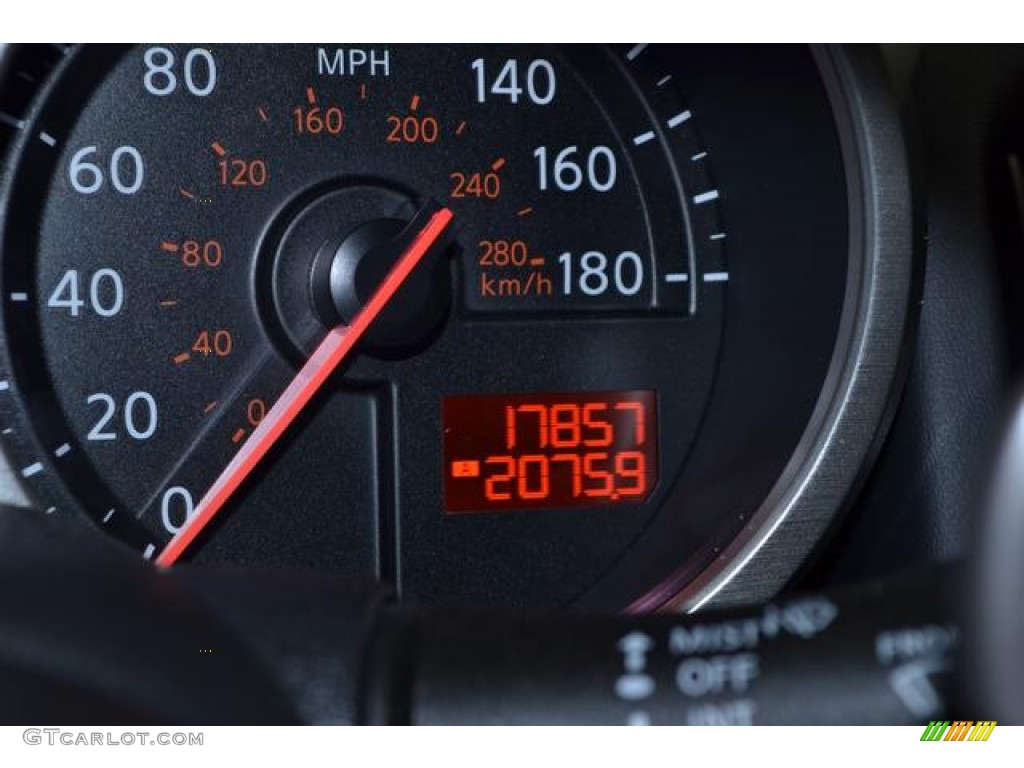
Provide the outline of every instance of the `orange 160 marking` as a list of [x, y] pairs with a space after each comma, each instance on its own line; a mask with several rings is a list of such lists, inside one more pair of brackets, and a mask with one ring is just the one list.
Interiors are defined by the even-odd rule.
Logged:
[[299, 106], [292, 110], [294, 134], [301, 136], [306, 135], [316, 136], [324, 134], [332, 136], [339, 136], [345, 128], [345, 115], [343, 109], [338, 106], [321, 107], [317, 106], [307, 107]]

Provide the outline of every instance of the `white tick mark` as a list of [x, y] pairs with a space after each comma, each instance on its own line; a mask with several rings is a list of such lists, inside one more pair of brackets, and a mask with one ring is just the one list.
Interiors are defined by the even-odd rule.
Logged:
[[710, 202], [719, 198], [719, 194], [718, 190], [711, 190], [698, 194], [693, 197], [693, 202], [698, 205], [704, 204]]
[[635, 60], [647, 47], [650, 44], [644, 43], [638, 43], [631, 48], [627, 53], [626, 58], [631, 61]]

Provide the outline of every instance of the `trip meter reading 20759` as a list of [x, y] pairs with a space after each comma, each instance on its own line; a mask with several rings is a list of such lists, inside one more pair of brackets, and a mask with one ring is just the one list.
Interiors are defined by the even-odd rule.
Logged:
[[[190, 560], [313, 566], [397, 582], [403, 593], [428, 597], [462, 592], [467, 573], [492, 594], [515, 588], [523, 601], [566, 601], [612, 563], [658, 513], [698, 432], [712, 388], [730, 279], [712, 150], [705, 145], [671, 46], [224, 46], [197, 44], [76, 47], [63, 61], [16, 156], [10, 183], [20, 191], [7, 214], [3, 248], [9, 380], [26, 408], [34, 441], [21, 473], [56, 514], [84, 511], [104, 530], [161, 564]], [[522, 559], [573, 570], [559, 589], [508, 580]], [[448, 572], [445, 552], [467, 568]], [[556, 566], [557, 553], [586, 553]]]

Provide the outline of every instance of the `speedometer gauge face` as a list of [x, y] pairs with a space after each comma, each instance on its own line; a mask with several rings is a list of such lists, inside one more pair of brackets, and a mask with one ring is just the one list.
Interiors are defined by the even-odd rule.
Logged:
[[835, 61], [804, 48], [745, 49], [651, 45], [612, 46], [354, 45], [246, 46], [196, 44], [71, 48], [23, 121], [7, 167], [3, 229], [4, 433], [15, 468], [50, 515], [80, 515], [155, 563], [226, 562], [330, 569], [352, 578], [386, 578], [408, 599], [544, 605], [653, 606], [676, 594], [745, 529], [821, 425], [831, 376], [855, 338], [843, 320], [854, 311], [868, 258], [851, 246], [861, 219], [850, 220], [852, 164], [835, 106], [843, 99]]

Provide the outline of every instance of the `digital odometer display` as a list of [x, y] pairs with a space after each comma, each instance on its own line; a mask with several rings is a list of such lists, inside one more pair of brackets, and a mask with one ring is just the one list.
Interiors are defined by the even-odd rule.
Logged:
[[449, 514], [517, 509], [565, 508], [620, 503], [640, 503], [647, 499], [657, 482], [657, 428], [655, 392], [649, 390], [558, 394], [449, 397], [444, 400], [445, 511]]

